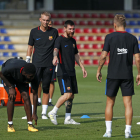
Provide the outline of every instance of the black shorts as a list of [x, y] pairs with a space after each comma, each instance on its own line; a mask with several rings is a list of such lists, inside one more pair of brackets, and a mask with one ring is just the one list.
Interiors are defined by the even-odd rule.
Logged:
[[51, 82], [56, 82], [56, 74], [55, 70], [56, 66], [53, 67], [53, 72]]
[[64, 75], [63, 76], [59, 76], [58, 79], [60, 89], [61, 93], [62, 96], [64, 93], [72, 93], [74, 94], [78, 93], [78, 89], [77, 84], [76, 76], [72, 76]]
[[[29, 84], [28, 83], [24, 83], [16, 82], [12, 77], [6, 76], [5, 75], [6, 78], [14, 88], [16, 86], [18, 89], [20, 93], [25, 92], [29, 93]], [[8, 94], [9, 94], [9, 88], [4, 82], [3, 84], [5, 89]]]
[[134, 95], [134, 84], [133, 79], [111, 79], [107, 78], [106, 81], [106, 86], [105, 95], [112, 97], [115, 97], [116, 96], [119, 89], [120, 86], [122, 92], [122, 96], [130, 96]]
[[43, 93], [49, 94], [47, 93], [49, 93], [49, 89], [52, 77], [53, 69], [53, 67], [37, 67], [36, 70], [37, 75], [39, 84], [42, 78], [42, 85]]

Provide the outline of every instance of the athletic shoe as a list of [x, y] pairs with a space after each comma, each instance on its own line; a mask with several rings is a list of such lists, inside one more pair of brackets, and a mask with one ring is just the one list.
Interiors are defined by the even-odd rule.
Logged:
[[68, 119], [70, 120], [66, 120], [65, 119], [64, 124], [70, 124], [79, 125], [81, 124], [77, 122], [72, 119]]
[[50, 102], [49, 101], [48, 106], [55, 106]]
[[27, 119], [27, 116], [23, 116], [25, 117], [22, 117], [22, 119]]
[[37, 130], [39, 129], [37, 129], [32, 125], [34, 124], [28, 124], [28, 131], [35, 132], [39, 131]]
[[131, 133], [127, 132], [125, 134], [125, 138], [133, 138], [133, 135], [132, 137]]
[[57, 125], [58, 124], [56, 118], [56, 114], [51, 111], [48, 113], [48, 115], [51, 121], [54, 125]]
[[15, 132], [15, 130], [13, 126], [13, 124], [8, 124], [7, 131], [10, 132]]
[[103, 137], [111, 137], [111, 131], [108, 132], [103, 135]]
[[137, 122], [137, 125], [140, 125], [140, 122]]
[[41, 106], [41, 102], [39, 102], [38, 101], [37, 106]]
[[48, 117], [44, 114], [42, 114], [42, 119], [48, 119]]

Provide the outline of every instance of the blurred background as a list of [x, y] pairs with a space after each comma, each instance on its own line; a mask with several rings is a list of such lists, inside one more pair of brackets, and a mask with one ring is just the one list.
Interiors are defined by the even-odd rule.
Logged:
[[[80, 55], [82, 60], [85, 65], [98, 65], [98, 60], [100, 56], [103, 47], [105, 35], [109, 33], [114, 32], [113, 25], [113, 21], [114, 15], [118, 13], [120, 14], [124, 14], [126, 18], [127, 24], [126, 31], [136, 36], [140, 44], [140, 28], [139, 30], [140, 22], [140, 0], [69, 0], [71, 1], [65, 0], [0, 0], [0, 66], [5, 61], [10, 58], [19, 56], [25, 58], [28, 45], [28, 41], [29, 35], [31, 29], [40, 25], [39, 18], [41, 11], [47, 11], [51, 13], [52, 20], [54, 21], [54, 27], [58, 29], [60, 36], [63, 32], [63, 24], [68, 18], [74, 21], [76, 26], [74, 38], [77, 40], [77, 47], [79, 50]], [[105, 63], [107, 66], [108, 62], [108, 58]]]

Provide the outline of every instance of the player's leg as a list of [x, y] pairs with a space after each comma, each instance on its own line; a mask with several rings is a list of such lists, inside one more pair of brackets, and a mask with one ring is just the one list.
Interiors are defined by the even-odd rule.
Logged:
[[25, 84], [21, 83], [22, 84], [17, 84], [17, 87], [21, 94], [21, 96], [24, 101], [24, 108], [26, 113], [28, 125], [28, 131], [30, 131], [35, 132], [39, 130], [35, 128], [34, 127], [32, 123], [32, 112], [31, 101], [29, 95], [29, 84]]
[[55, 69], [56, 67], [54, 65], [53, 70], [53, 72], [51, 81], [50, 85], [49, 94], [50, 95], [49, 98], [49, 104], [47, 105], [51, 106], [55, 106], [52, 104], [52, 99], [54, 91], [55, 86], [54, 82], [56, 82], [56, 74]]
[[107, 98], [105, 112], [105, 117], [106, 131], [104, 135], [102, 136], [105, 137], [111, 137], [112, 129], [112, 124], [113, 112], [113, 108], [115, 101], [116, 96], [120, 85], [120, 81], [119, 80], [111, 79], [107, 79], [106, 82], [106, 86], [105, 95], [107, 95]]
[[53, 124], [57, 125], [56, 115], [58, 110], [61, 106], [61, 105], [65, 104], [63, 103], [65, 102], [69, 99], [71, 98], [72, 94], [73, 93], [64, 93], [58, 100], [56, 104], [52, 110], [48, 113], [48, 115], [51, 120]]
[[49, 91], [52, 75], [52, 68], [44, 68], [42, 79], [42, 86], [43, 90], [42, 103], [42, 119], [48, 119], [46, 115], [48, 107], [49, 97]]
[[105, 113], [105, 117], [106, 131], [106, 135], [107, 133], [109, 138], [110, 136], [111, 131], [112, 133], [112, 124], [113, 112], [113, 108], [115, 101], [115, 97], [111, 97], [107, 96], [106, 106]]
[[41, 81], [38, 88], [38, 106], [42, 105], [41, 104], [41, 97], [42, 85], [41, 87], [42, 83]]
[[125, 133], [125, 137], [130, 137], [130, 134], [132, 138], [131, 131], [131, 126], [133, 114], [132, 103], [132, 96], [123, 96], [123, 100], [125, 108], [125, 114], [126, 124]]
[[[61, 95], [62, 95], [58, 100], [56, 104], [53, 109], [54, 110], [51, 110], [48, 114], [48, 115], [50, 118], [53, 124], [54, 123], [56, 126], [57, 124], [56, 115], [58, 110], [61, 106], [65, 102], [67, 101], [69, 104], [69, 106], [67, 106], [66, 111], [68, 112], [65, 112], [69, 114], [66, 115], [66, 118], [70, 118], [70, 119], [67, 119], [68, 122], [68, 120], [75, 121], [71, 119], [71, 112], [72, 106], [72, 101], [74, 97], [73, 93], [72, 92], [71, 79], [68, 75], [66, 76], [58, 77], [59, 87], [60, 85]], [[71, 107], [69, 109], [68, 111], [68, 107]]]
[[125, 134], [125, 138], [132, 138], [131, 131], [131, 126], [133, 114], [132, 103], [132, 95], [134, 95], [134, 86], [133, 79], [129, 79], [127, 80], [122, 80], [121, 87], [123, 99], [124, 104], [125, 108], [125, 115], [126, 123]]
[[[11, 95], [9, 93], [9, 87], [4, 84], [6, 83], [3, 83], [5, 89], [8, 95], [7, 111], [8, 117], [8, 124], [7, 131], [10, 132], [15, 132], [15, 130], [13, 126], [13, 121], [14, 107], [15, 97], [11, 97]], [[11, 81], [15, 81], [11, 79], [7, 77], [6, 77], [8, 80], [13, 86], [13, 88], [15, 84]], [[16, 96], [16, 91], [15, 94]]]
[[52, 83], [51, 81], [50, 85], [49, 94], [49, 102], [48, 106], [54, 106], [52, 103], [52, 99], [54, 91], [55, 86], [53, 81]]
[[78, 88], [77, 83], [76, 76], [70, 76], [70, 85], [68, 85], [67, 89], [70, 89], [71, 88], [73, 93], [70, 99], [68, 99], [65, 103], [66, 108], [65, 119], [64, 124], [74, 124], [78, 125], [81, 124], [77, 122], [72, 119], [71, 118], [72, 105], [73, 105], [74, 94], [77, 94], [78, 92]]

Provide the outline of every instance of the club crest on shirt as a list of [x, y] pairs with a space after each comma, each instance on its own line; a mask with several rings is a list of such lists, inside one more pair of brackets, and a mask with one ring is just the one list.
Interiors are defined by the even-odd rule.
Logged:
[[49, 40], [52, 40], [53, 38], [53, 36], [49, 36]]
[[70, 87], [67, 87], [67, 90], [70, 90]]
[[73, 44], [73, 48], [75, 48], [75, 44]]

